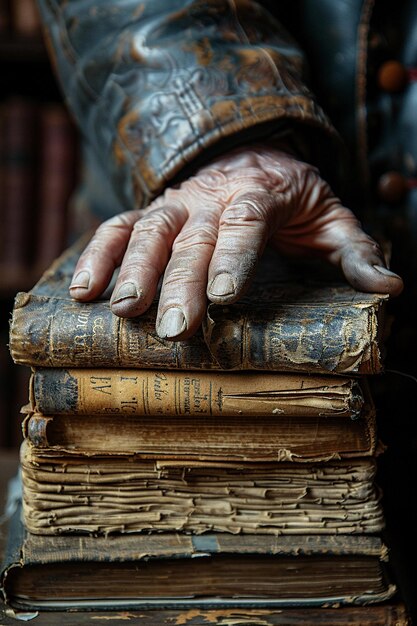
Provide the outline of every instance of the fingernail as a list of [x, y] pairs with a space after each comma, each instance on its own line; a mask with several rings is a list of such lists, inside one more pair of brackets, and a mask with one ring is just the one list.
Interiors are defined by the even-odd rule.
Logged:
[[70, 291], [72, 289], [80, 288], [84, 289], [88, 289], [90, 281], [90, 275], [88, 271], [84, 270], [78, 273], [73, 279], [69, 287]]
[[132, 282], [124, 282], [118, 289], [116, 293], [112, 296], [111, 300], [111, 304], [114, 304], [126, 299], [133, 298], [138, 298], [138, 291], [136, 285]]
[[215, 296], [222, 296], [231, 295], [235, 293], [235, 287], [234, 283], [230, 274], [226, 273], [221, 273], [216, 276], [212, 282], [209, 289], [209, 293]]
[[377, 265], [373, 265], [374, 269], [378, 271], [380, 273], [386, 276], [400, 279], [400, 276], [387, 268], [382, 266]]
[[175, 337], [182, 333], [187, 328], [186, 320], [181, 309], [177, 307], [173, 307], [166, 310], [161, 319], [158, 325], [157, 332], [161, 338], [170, 338]]

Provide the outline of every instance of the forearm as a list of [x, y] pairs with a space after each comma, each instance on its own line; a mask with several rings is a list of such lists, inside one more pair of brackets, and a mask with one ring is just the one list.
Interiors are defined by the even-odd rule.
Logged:
[[104, 0], [97, 4], [79, 0], [39, 0], [51, 47], [54, 51], [57, 69], [70, 107], [125, 208], [144, 207], [177, 176], [183, 176], [190, 165], [206, 160], [232, 146], [264, 137], [281, 130], [300, 126], [307, 137], [306, 128], [317, 129], [325, 136], [332, 134], [331, 126], [302, 82], [302, 56], [277, 22], [255, 3], [222, 0], [190, 1], [148, 0], [139, 4], [132, 0], [116, 3]]

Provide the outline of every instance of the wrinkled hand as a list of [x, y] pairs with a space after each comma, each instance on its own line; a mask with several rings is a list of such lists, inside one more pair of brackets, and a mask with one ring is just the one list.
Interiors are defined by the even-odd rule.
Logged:
[[230, 303], [238, 299], [248, 287], [266, 243], [270, 239], [279, 250], [288, 255], [317, 255], [342, 268], [347, 280], [357, 289], [398, 295], [402, 289], [402, 279], [386, 268], [381, 251], [375, 241], [365, 234], [351, 211], [342, 206], [314, 167], [298, 160], [275, 148], [266, 146], [252, 146], [235, 150], [211, 162], [177, 188], [169, 188], [146, 209], [125, 212], [102, 224], [79, 259], [69, 292], [76, 300], [87, 301], [98, 297], [107, 286], [116, 267], [122, 266], [111, 298], [111, 309], [117, 316], [128, 317], [139, 315], [149, 307], [156, 293], [159, 277], [164, 274], [160, 296], [156, 327], [159, 336], [177, 340], [188, 338], [196, 331], [205, 313], [207, 302]]

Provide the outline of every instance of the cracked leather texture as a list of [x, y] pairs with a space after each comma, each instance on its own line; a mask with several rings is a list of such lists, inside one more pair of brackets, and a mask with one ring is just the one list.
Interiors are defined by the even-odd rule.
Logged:
[[336, 133], [303, 81], [303, 57], [298, 47], [276, 19], [257, 3], [246, 0], [148, 0], [140, 3], [130, 0], [115, 3], [111, 0], [39, 0], [51, 53], [69, 106], [88, 141], [87, 160], [96, 170], [87, 177], [90, 187], [96, 186], [97, 203], [112, 204], [112, 213], [129, 208], [144, 206], [189, 165], [247, 139], [275, 133], [301, 123], [306, 127], [318, 129], [327, 138]]

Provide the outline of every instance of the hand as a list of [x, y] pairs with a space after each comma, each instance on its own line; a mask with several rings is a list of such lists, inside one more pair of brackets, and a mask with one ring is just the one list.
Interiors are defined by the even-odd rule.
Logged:
[[341, 205], [315, 168], [273, 147], [257, 145], [238, 149], [214, 160], [176, 188], [169, 188], [146, 209], [129, 211], [112, 218], [101, 225], [80, 258], [75, 271], [70, 293], [76, 300], [87, 301], [98, 297], [107, 286], [116, 267], [120, 265], [120, 271], [111, 299], [111, 310], [120, 317], [134, 317], [146, 311], [155, 296], [160, 276], [164, 273], [156, 324], [159, 337], [180, 340], [190, 337], [198, 328], [205, 313], [208, 300], [218, 303], [231, 303], [241, 297], [249, 285], [266, 243], [270, 239], [281, 252], [290, 255], [317, 255], [342, 268], [346, 278], [355, 289], [398, 295], [402, 289], [402, 279], [386, 268], [381, 250], [373, 239], [364, 233], [351, 211]]

